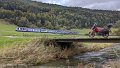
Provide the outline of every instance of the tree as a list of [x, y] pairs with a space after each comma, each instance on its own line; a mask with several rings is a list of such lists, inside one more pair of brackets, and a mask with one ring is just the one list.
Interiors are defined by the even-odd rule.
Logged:
[[120, 20], [118, 20], [114, 26], [114, 28], [118, 29], [114, 32], [118, 35], [120, 35]]
[[19, 20], [17, 25], [21, 26], [22, 27], [26, 27], [29, 22], [27, 18], [25, 17], [21, 17], [20, 20]]
[[47, 29], [52, 29], [53, 27], [51, 23], [52, 22], [46, 21], [44, 25], [44, 27], [49, 28]]
[[120, 28], [120, 20], [118, 20], [114, 26], [114, 28]]

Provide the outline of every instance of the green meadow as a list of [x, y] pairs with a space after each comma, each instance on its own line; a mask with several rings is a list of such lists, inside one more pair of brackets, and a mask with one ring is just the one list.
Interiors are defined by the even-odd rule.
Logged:
[[[80, 33], [77, 35], [72, 35], [58, 34], [45, 33], [41, 33], [27, 32], [19, 32], [15, 31], [17, 26], [10, 24], [9, 23], [9, 22], [2, 20], [0, 20], [0, 45], [2, 48], [4, 44], [4, 46], [9, 45], [11, 45], [9, 46], [14, 45], [15, 45], [23, 43], [26, 43], [34, 39], [39, 38], [53, 39], [57, 39], [64, 38], [62, 39], [67, 38], [88, 38], [90, 37], [85, 35], [89, 33], [88, 32], [91, 30], [89, 29], [73, 29], [70, 31], [75, 31]], [[97, 37], [95, 38], [99, 38], [101, 37]]]
[[20, 36], [27, 37], [36, 37], [45, 38], [43, 37], [52, 38], [67, 38], [74, 37], [72, 38], [76, 37], [74, 38], [79, 37], [80, 37], [81, 33], [82, 34], [81, 38], [85, 33], [86, 35], [89, 31], [89, 29], [73, 29], [70, 31], [76, 31], [80, 33], [80, 35], [70, 35], [56, 34], [45, 33], [41, 33], [27, 32], [19, 32], [15, 31], [15, 30], [17, 26], [9, 24], [6, 23], [9, 23], [3, 20], [0, 20], [0, 35], [3, 36], [15, 36], [22, 37]]
[[[75, 35], [68, 35], [58, 34], [42, 33], [26, 32], [19, 32], [15, 31], [17, 26], [9, 24], [7, 24], [9, 23], [3, 20], [0, 20], [0, 55], [3, 55], [3, 57], [10, 57], [8, 56], [9, 54], [11, 58], [11, 55], [18, 58], [19, 60], [19, 58], [24, 57], [26, 58], [23, 59], [26, 59], [28, 64], [29, 58], [27, 61], [27, 58], [25, 57], [30, 57], [28, 56], [32, 55], [34, 56], [30, 58], [31, 59], [36, 59], [33, 61], [34, 60], [29, 60], [33, 63], [31, 64], [36, 64], [38, 59], [34, 57], [37, 55], [39, 55], [37, 57], [41, 56], [42, 55], [43, 55], [42, 58], [43, 56], [45, 57], [38, 60], [42, 63], [46, 63], [46, 59], [48, 61], [53, 59], [57, 59], [55, 58], [48, 58], [47, 55], [53, 55], [53, 54], [55, 55], [61, 52], [60, 56], [62, 54], [65, 59], [66, 57], [81, 53], [93, 51], [97, 51], [104, 48], [111, 46], [113, 45], [110, 43], [103, 43], [105, 44], [97, 43], [74, 43], [75, 47], [71, 50], [71, 48], [66, 51], [66, 49], [62, 51], [57, 49], [58, 48], [53, 48], [49, 46], [48, 47], [45, 51], [44, 49], [46, 48], [42, 46], [47, 46], [44, 44], [45, 45], [41, 44], [46, 42], [44, 41], [48, 41], [45, 43], [49, 43], [50, 41], [45, 39], [49, 39], [66, 38], [89, 38], [89, 37], [85, 35], [91, 30], [87, 29], [72, 29], [72, 31], [76, 31], [80, 33], [81, 34]], [[20, 55], [19, 54], [20, 52], [24, 51], [26, 51], [21, 54]], [[26, 52], [31, 55], [24, 55]], [[33, 54], [33, 53], [29, 51], [37, 52]], [[4, 62], [8, 62], [8, 60], [4, 60]], [[11, 60], [11, 62], [9, 61], [10, 63], [15, 60]], [[51, 53], [47, 54], [49, 52], [51, 51]], [[99, 38], [101, 37], [97, 37], [95, 38]], [[52, 52], [55, 52], [55, 54], [54, 53]], [[42, 54], [40, 55], [37, 54]], [[27, 51], [26, 50], [27, 47]], [[47, 50], [48, 52], [46, 52]], [[19, 55], [19, 56], [19, 57], [17, 56]], [[2, 58], [1, 60], [3, 60]], [[44, 58], [44, 62], [43, 60]], [[80, 47], [82, 48], [79, 48]]]
[[8, 45], [13, 45], [23, 43], [27, 43], [25, 42], [29, 41], [33, 39], [40, 38], [47, 38], [51, 39], [55, 38], [53, 39], [60, 38], [79, 38], [84, 37], [85, 38], [89, 36], [84, 36], [84, 34], [87, 34], [89, 30], [90, 29], [74, 29], [71, 31], [76, 31], [80, 33], [79, 35], [71, 35], [57, 34], [44, 33], [40, 33], [28, 32], [19, 32], [15, 31], [17, 26], [15, 25], [9, 24], [9, 22], [2, 20], [0, 20], [0, 46], [3, 47], [2, 45], [5, 45], [3, 46]]

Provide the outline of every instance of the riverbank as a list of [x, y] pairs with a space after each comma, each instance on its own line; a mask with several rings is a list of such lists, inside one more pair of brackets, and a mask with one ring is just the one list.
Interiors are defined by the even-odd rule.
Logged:
[[78, 66], [80, 66], [78, 67], [83, 66], [87, 68], [119, 68], [120, 67], [119, 63], [120, 65], [120, 44], [118, 43], [119, 44], [114, 44], [114, 46], [105, 48], [98, 51], [92, 52], [88, 52], [81, 55], [81, 54], [73, 57], [79, 60], [79, 61], [83, 61], [85, 63], [83, 64], [79, 63]]
[[59, 59], [66, 59], [70, 57], [71, 56], [72, 56], [83, 53], [92, 51], [96, 51], [102, 49], [106, 47], [112, 46], [112, 44], [104, 43], [106, 44], [93, 43], [95, 44], [91, 43], [92, 44], [88, 43], [73, 43], [71, 47], [67, 49], [62, 49], [58, 46], [60, 45], [55, 44], [55, 42], [51, 40], [43, 39], [34, 39], [33, 41], [27, 44], [21, 45], [20, 44], [18, 45], [7, 48], [0, 49], [0, 63], [3, 64], [23, 64], [38, 65], [46, 63], [50, 61], [53, 61]]
[[112, 61], [109, 61], [104, 64], [92, 63], [85, 64], [79, 63], [78, 64], [77, 68], [120, 68], [120, 60], [116, 60]]

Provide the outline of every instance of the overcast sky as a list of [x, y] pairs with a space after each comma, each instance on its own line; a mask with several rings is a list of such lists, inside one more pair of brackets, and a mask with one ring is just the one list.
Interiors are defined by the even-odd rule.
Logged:
[[71, 6], [80, 7], [93, 9], [97, 9], [110, 10], [120, 10], [120, 0], [34, 0], [32, 1], [37, 1], [47, 3], [57, 4], [67, 6]]

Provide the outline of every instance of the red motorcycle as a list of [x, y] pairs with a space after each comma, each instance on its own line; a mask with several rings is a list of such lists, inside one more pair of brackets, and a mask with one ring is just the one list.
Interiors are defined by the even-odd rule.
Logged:
[[99, 27], [98, 28], [96, 24], [94, 24], [93, 27], [92, 27], [90, 32], [89, 33], [89, 37], [93, 38], [94, 37], [97, 35], [99, 36], [103, 36], [104, 38], [108, 38], [109, 34], [111, 31], [112, 24], [108, 24], [107, 27], [103, 28]]

